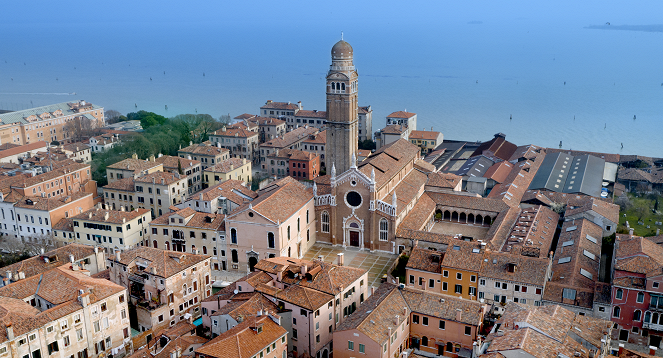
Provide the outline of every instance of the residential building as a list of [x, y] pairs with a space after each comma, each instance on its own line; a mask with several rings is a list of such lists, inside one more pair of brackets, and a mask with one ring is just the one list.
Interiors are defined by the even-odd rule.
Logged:
[[287, 176], [291, 176], [298, 180], [311, 180], [319, 176], [321, 162], [320, 157], [310, 152], [299, 150], [281, 149], [275, 151], [267, 157], [266, 163], [264, 165], [268, 174], [279, 178]]
[[0, 275], [1, 282], [0, 286], [5, 286], [18, 281], [42, 274], [52, 269], [65, 265], [74, 264], [93, 275], [106, 269], [106, 264], [103, 251], [95, 246], [76, 244], [70, 244], [65, 246], [31, 257], [8, 266], [4, 266]]
[[375, 357], [394, 357], [409, 349], [414, 353], [423, 356], [441, 355], [459, 357], [471, 356], [475, 341], [480, 335], [486, 310], [484, 305], [478, 302], [454, 297], [447, 295], [384, 283], [334, 332], [334, 357], [356, 357], [359, 353]]
[[[178, 149], [178, 157], [196, 160], [200, 161], [203, 170], [220, 162], [226, 160], [230, 157], [230, 150], [222, 147], [220, 143], [216, 143], [216, 145], [205, 145], [207, 144], [194, 145], [191, 143], [189, 147]], [[210, 141], [212, 137], [210, 134]]]
[[66, 102], [0, 114], [0, 123], [3, 127], [0, 131], [0, 136], [7, 139], [2, 142], [22, 145], [42, 141], [49, 143], [53, 141], [66, 142], [70, 141], [73, 133], [66, 131], [66, 125], [79, 118], [90, 121], [95, 126], [100, 127], [104, 125], [104, 108], [81, 100], [74, 102]]
[[90, 164], [77, 163], [71, 160], [63, 161], [61, 166], [47, 172], [26, 179], [20, 182], [14, 183], [11, 187], [23, 195], [28, 196], [44, 196], [48, 198], [59, 198], [73, 195], [79, 193], [90, 193], [96, 196], [97, 190], [96, 182], [91, 179]]
[[308, 136], [310, 137], [302, 142], [303, 146], [304, 144], [303, 150], [313, 153], [320, 156], [321, 164], [321, 169], [326, 170], [325, 159], [326, 150], [325, 152], [326, 142], [326, 131], [322, 131], [314, 135]]
[[262, 143], [283, 135], [286, 133], [286, 121], [275, 118], [269, 117], [253, 117], [247, 121], [257, 123], [258, 127], [258, 132], [260, 136], [260, 143]]
[[161, 215], [165, 212], [169, 211], [168, 207], [184, 202], [189, 197], [188, 190], [188, 177], [175, 173], [163, 172], [159, 171], [141, 176], [135, 179], [131, 177], [123, 179], [110, 183], [103, 188], [104, 194], [104, 201], [113, 210], [121, 210], [132, 211], [137, 208], [149, 209], [153, 218]]
[[99, 153], [104, 152], [111, 149], [120, 143], [119, 136], [115, 134], [104, 134], [97, 136], [91, 137], [88, 141], [89, 148], [94, 152]]
[[323, 129], [326, 125], [326, 120], [327, 114], [325, 111], [311, 110], [306, 110], [300, 109], [295, 116], [295, 122], [294, 126], [297, 127], [308, 125], [310, 127], [315, 127], [319, 129]]
[[206, 169], [203, 174], [204, 183], [206, 187], [215, 186], [220, 183], [232, 179], [242, 181], [246, 183], [251, 183], [252, 177], [252, 166], [251, 161], [244, 158], [230, 158]]
[[301, 101], [296, 104], [288, 102], [275, 102], [269, 99], [264, 105], [260, 107], [259, 115], [266, 117], [277, 118], [285, 121], [287, 126], [287, 130], [290, 130], [296, 127], [295, 116], [299, 110], [303, 109]]
[[128, 158], [114, 164], [107, 166], [106, 170], [108, 183], [111, 184], [118, 180], [128, 178], [132, 178], [134, 179], [142, 175], [149, 174], [156, 172], [163, 172], [164, 168], [162, 163], [158, 163], [154, 161], [138, 159], [138, 156], [134, 153], [131, 158]]
[[131, 301], [136, 307], [137, 321], [133, 327], [139, 331], [145, 331], [151, 329], [155, 333], [164, 328], [170, 327], [181, 321], [186, 321], [189, 317], [198, 318], [200, 314], [200, 302], [211, 294], [210, 267], [210, 257], [205, 255], [197, 255], [163, 250], [146, 247], [139, 247], [124, 252], [118, 251], [108, 257], [107, 262], [109, 269], [110, 281], [124, 286], [129, 292]]
[[231, 179], [220, 183], [214, 186], [208, 188], [192, 196], [186, 201], [174, 206], [180, 209], [188, 207], [193, 208], [195, 211], [207, 213], [229, 214], [246, 202], [250, 202], [259, 195], [247, 187], [245, 182]]
[[484, 257], [485, 246], [480, 243], [470, 243], [459, 240], [453, 240], [444, 252], [434, 251], [415, 246], [412, 251], [406, 267], [407, 286], [423, 290], [447, 294], [470, 300], [477, 300], [478, 279]]
[[242, 114], [233, 118], [233, 123], [230, 124], [233, 125], [239, 123], [245, 123], [249, 120], [258, 116], [255, 116], [257, 115], [245, 113], [243, 114]]
[[602, 311], [609, 310], [610, 305], [596, 303], [596, 283], [600, 280], [599, 276], [602, 247], [602, 228], [590, 221], [585, 219], [579, 220], [567, 221], [563, 224], [554, 256], [551, 278], [547, 284], [544, 292], [543, 299], [545, 305], [558, 305], [577, 313], [592, 316]]
[[621, 341], [660, 348], [663, 335], [663, 287], [663, 247], [646, 238], [629, 235], [618, 235], [616, 242], [614, 273], [610, 297], [612, 302], [610, 314], [610, 318], [615, 324], [616, 333], [612, 338]]
[[150, 160], [163, 164], [163, 171], [172, 173], [176, 173], [186, 175], [187, 179], [188, 193], [192, 194], [201, 190], [203, 187], [201, 172], [201, 162], [197, 160], [186, 159], [174, 156], [162, 155], [160, 154], [155, 160], [154, 156], [150, 157]]
[[[249, 130], [241, 128], [223, 127], [222, 129], [216, 131], [209, 136], [212, 143], [228, 151], [229, 155], [220, 160], [226, 160], [230, 157], [237, 158], [243, 158], [252, 161], [258, 160], [256, 153], [260, 140], [260, 134]], [[215, 162], [218, 163], [219, 159]]]
[[196, 326], [187, 321], [181, 321], [175, 325], [154, 336], [147, 344], [130, 355], [126, 358], [145, 358], [149, 357], [153, 358], [194, 357], [194, 350], [199, 348], [204, 344], [208, 342], [208, 339], [195, 335], [196, 330]]
[[254, 271], [218, 291], [213, 295], [206, 298], [202, 303], [202, 324], [205, 330], [209, 331], [213, 338], [227, 331], [243, 321], [257, 316], [259, 312], [281, 317], [281, 324], [286, 330], [291, 331], [291, 312], [279, 311], [277, 305], [262, 294], [253, 289], [260, 284], [266, 284], [272, 281], [272, 277], [261, 271]]
[[195, 350], [195, 358], [219, 358], [234, 357], [241, 358], [264, 357], [287, 358], [287, 341], [288, 335], [286, 330], [280, 326], [280, 318], [273, 316], [262, 315], [252, 319], [248, 319], [239, 324], [235, 327], [223, 333], [201, 347]]
[[294, 129], [280, 137], [275, 138], [267, 142], [260, 144], [260, 163], [265, 165], [266, 158], [277, 150], [286, 149], [294, 149], [292, 150], [302, 149], [304, 141], [309, 139], [311, 135], [315, 135], [320, 131], [314, 127], [306, 126], [308, 125], [300, 127]]
[[224, 221], [225, 215], [197, 212], [188, 207], [183, 209], [166, 214], [155, 219], [150, 223], [151, 241], [147, 246], [180, 252], [188, 252], [212, 256], [211, 264], [214, 271], [225, 270], [227, 257], [225, 257], [226, 248], [225, 241], [225, 230]]
[[414, 130], [410, 131], [408, 138], [411, 142], [421, 148], [422, 154], [423, 156], [433, 151], [439, 145], [443, 142], [443, 135], [441, 132], [433, 131], [431, 127], [431, 131], [421, 130]]
[[373, 131], [372, 130], [372, 115], [373, 111], [370, 105], [368, 106], [358, 106], [358, 129], [359, 141], [372, 140]]
[[405, 125], [397, 124], [393, 124], [385, 127], [374, 134], [376, 146], [376, 149], [380, 149], [384, 146], [397, 141], [400, 139], [408, 140], [408, 130]]
[[48, 151], [49, 144], [43, 141], [38, 141], [29, 144], [21, 145], [12, 145], [11, 148], [0, 150], [0, 162], [7, 163], [14, 163], [18, 164], [22, 163], [22, 159], [28, 158], [38, 153], [43, 153]]
[[57, 148], [57, 151], [63, 153], [69, 158], [83, 163], [87, 163], [91, 162], [91, 150], [88, 146], [81, 142], [78, 142], [70, 144], [62, 145]]
[[121, 286], [104, 279], [90, 277], [88, 272], [84, 272], [77, 264], [68, 264], [48, 270], [38, 275], [23, 279], [0, 288], [0, 317], [5, 324], [0, 335], [0, 353], [13, 357], [33, 356], [95, 357], [124, 354], [131, 350], [130, 337], [130, 324], [126, 289]]
[[244, 272], [251, 271], [259, 260], [271, 257], [280, 257], [301, 258], [304, 254], [316, 241], [316, 236], [314, 215], [314, 203], [312, 191], [291, 177], [287, 177], [271, 183], [266, 187], [258, 191], [258, 196], [251, 201], [246, 202], [226, 216], [226, 228], [227, 236], [226, 243], [230, 256], [229, 270]]
[[407, 127], [407, 138], [412, 131], [417, 129], [417, 114], [404, 111], [397, 111], [392, 113], [386, 117], [386, 126], [395, 125], [401, 125]]
[[523, 304], [535, 306], [541, 305], [542, 297], [546, 283], [551, 275], [552, 258], [538, 258], [520, 255], [516, 252], [509, 253], [485, 252], [483, 261], [479, 275], [479, 299], [484, 299], [484, 302], [495, 305], [495, 313], [500, 314], [504, 311], [500, 303], [504, 304], [511, 301]]
[[477, 342], [477, 352], [479, 356], [493, 357], [500, 356], [508, 357], [515, 356], [523, 356], [539, 358], [558, 356], [589, 358], [611, 357], [611, 337], [612, 325], [610, 321], [593, 318], [576, 314], [558, 305], [537, 307], [512, 302], [507, 304], [506, 312], [498, 321], [485, 341]]
[[62, 237], [67, 231], [63, 230], [58, 234], [54, 227], [54, 236], [56, 240], [66, 243], [78, 243], [97, 246], [105, 248], [107, 252], [113, 253], [116, 250], [127, 250], [141, 245], [149, 236], [148, 229], [151, 218], [149, 214], [149, 210], [138, 208], [132, 211], [118, 210], [110, 210], [107, 208], [101, 208], [101, 203], [97, 206], [72, 218], [73, 239], [66, 237]]
[[280, 312], [291, 312], [291, 332], [289, 332], [288, 349], [295, 356], [305, 355], [327, 357], [331, 352], [332, 332], [354, 312], [368, 296], [367, 270], [343, 266], [342, 254], [340, 254], [339, 264], [335, 265], [318, 260], [310, 261], [292, 258], [280, 257], [261, 260], [254, 268], [269, 275], [273, 280], [268, 283], [258, 283], [253, 289], [261, 293], [276, 304]]
[[45, 242], [52, 244], [53, 237], [51, 233], [53, 225], [57, 224], [60, 220], [77, 215], [93, 207], [93, 195], [86, 193], [77, 193], [70, 196], [59, 198], [31, 197], [24, 197], [16, 202], [14, 208], [16, 215], [16, 225], [18, 229], [17, 235], [27, 242]]

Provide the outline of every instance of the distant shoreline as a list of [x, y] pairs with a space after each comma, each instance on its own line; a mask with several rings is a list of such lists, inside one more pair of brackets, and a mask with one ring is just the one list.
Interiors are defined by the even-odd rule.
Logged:
[[603, 25], [591, 25], [584, 27], [585, 29], [608, 30], [617, 30], [630, 31], [653, 32], [663, 32], [663, 24], [657, 25], [610, 25], [607, 24]]

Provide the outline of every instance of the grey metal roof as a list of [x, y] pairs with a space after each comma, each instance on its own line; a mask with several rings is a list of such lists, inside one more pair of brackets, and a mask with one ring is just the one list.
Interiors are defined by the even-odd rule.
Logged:
[[[19, 123], [27, 124], [28, 122], [24, 119], [32, 115], [40, 116], [39, 115], [45, 112], [53, 113], [59, 109], [62, 111], [64, 116], [69, 116], [78, 114], [68, 107], [68, 103], [74, 103], [78, 101], [70, 101], [61, 103], [38, 107], [33, 108], [24, 110], [0, 114], [0, 124], [4, 124]], [[92, 104], [93, 109], [99, 109], [103, 107]]]
[[530, 184], [529, 189], [535, 190], [540, 189], [546, 189], [551, 191], [567, 193], [581, 193], [592, 196], [599, 197], [605, 164], [605, 160], [590, 155], [574, 156], [559, 152], [547, 154], [541, 166]]
[[478, 177], [482, 177], [489, 168], [495, 163], [491, 160], [484, 156], [477, 156], [467, 160], [465, 164], [456, 172], [457, 175], [462, 176]]

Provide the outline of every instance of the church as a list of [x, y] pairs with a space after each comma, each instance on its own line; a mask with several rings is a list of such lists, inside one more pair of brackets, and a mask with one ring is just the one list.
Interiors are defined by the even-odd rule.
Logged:
[[334, 45], [331, 52], [332, 62], [326, 78], [327, 142], [327, 167], [332, 169], [325, 175], [315, 179], [314, 188], [316, 220], [316, 241], [344, 247], [354, 247], [366, 250], [396, 252], [396, 232], [400, 224], [416, 204], [423, 193], [429, 175], [436, 175], [435, 168], [420, 157], [420, 149], [409, 141], [401, 139], [383, 147], [361, 162], [357, 162], [358, 138], [358, 74], [353, 63], [353, 49], [348, 42], [341, 40]]

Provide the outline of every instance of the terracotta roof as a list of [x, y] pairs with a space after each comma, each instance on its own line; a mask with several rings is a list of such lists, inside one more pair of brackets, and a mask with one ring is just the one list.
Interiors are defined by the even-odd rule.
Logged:
[[621, 239], [616, 241], [617, 246], [615, 254], [615, 270], [625, 271], [634, 273], [647, 274], [653, 273], [657, 275], [661, 274], [663, 266], [663, 247], [648, 239], [636, 236], [631, 237], [625, 235], [619, 238]]
[[514, 165], [506, 161], [501, 161], [503, 162], [497, 163], [492, 166], [484, 173], [483, 177], [494, 180], [498, 183], [504, 182], [509, 173], [512, 169]]
[[588, 196], [583, 196], [583, 201], [582, 205], [571, 208], [567, 208], [564, 216], [568, 217], [585, 212], [589, 211], [593, 211], [599, 215], [603, 216], [606, 219], [616, 224], [619, 222], [619, 218], [620, 206], [604, 201], [600, 199]]
[[[179, 149], [177, 154], [188, 154], [208, 156], [216, 156], [231, 152], [227, 149], [210, 145], [195, 144], [185, 148]], [[257, 133], [253, 132], [248, 132], [253, 135], [257, 135]]]
[[309, 138], [303, 141], [303, 143], [310, 144], [322, 144], [322, 145], [326, 144], [326, 130], [313, 135], [309, 135]]
[[262, 109], [269, 109], [290, 110], [296, 110], [299, 108], [297, 104], [289, 102], [274, 102], [270, 100], [260, 107]]
[[285, 149], [279, 149], [266, 157], [271, 158], [281, 158], [304, 161], [310, 161], [314, 159], [319, 156], [311, 152], [301, 150], [297, 150], [284, 148]]
[[[19, 272], [23, 272], [26, 278], [38, 275], [53, 268], [70, 263], [69, 259], [72, 254], [77, 262], [78, 261], [95, 254], [94, 246], [72, 243], [56, 249], [46, 252], [42, 255], [38, 255], [4, 267], [0, 271], [0, 277], [5, 277], [7, 271], [11, 271], [14, 277]], [[49, 262], [44, 261], [44, 257], [50, 258]]]
[[363, 157], [365, 158], [371, 155], [371, 150], [358, 149], [357, 152], [357, 156], [359, 157]]
[[162, 185], [169, 185], [177, 182], [182, 180], [186, 180], [186, 176], [180, 175], [179, 173], [161, 172], [152, 172], [154, 173], [147, 174], [140, 176], [133, 181], [136, 183], [154, 183]]
[[131, 192], [135, 191], [135, 182], [134, 178], [132, 176], [118, 180], [115, 181], [106, 185], [101, 189], [110, 189], [127, 191]]
[[327, 115], [326, 111], [310, 110], [300, 110], [296, 113], [296, 117], [318, 118], [325, 119]]
[[234, 119], [250, 119], [256, 117], [256, 115], [245, 113], [238, 116], [234, 117]]
[[[544, 287], [547, 280], [547, 271], [551, 260], [544, 258], [537, 258], [525, 256], [494, 252], [486, 252], [480, 273], [480, 277], [487, 277], [540, 286]], [[514, 273], [509, 271], [509, 265], [515, 265]]]
[[151, 211], [146, 209], [138, 208], [133, 211], [123, 211], [102, 209], [98, 207], [95, 207], [73, 217], [73, 219], [87, 221], [101, 222], [103, 223], [122, 224], [140, 217]]
[[189, 200], [200, 200], [209, 201], [217, 198], [223, 196], [230, 200], [236, 204], [242, 204], [245, 200], [244, 196], [246, 196], [250, 199], [255, 199], [258, 195], [258, 194], [245, 186], [246, 184], [242, 181], [230, 179], [192, 195]]
[[375, 171], [376, 185], [377, 192], [392, 179], [396, 175], [401, 172], [406, 165], [417, 160], [421, 149], [403, 138], [382, 147], [359, 164], [359, 170], [370, 178], [373, 170]]
[[[173, 212], [167, 213], [151, 221], [150, 225], [159, 225], [179, 227], [195, 228], [211, 230], [217, 231], [224, 227], [224, 223], [225, 215], [221, 214], [213, 214], [201, 212], [197, 212], [187, 206], [186, 208]], [[174, 223], [170, 222], [170, 218], [174, 216], [183, 217], [185, 222], [181, 224], [178, 222]]]
[[148, 160], [135, 159], [131, 158], [128, 158], [121, 161], [111, 165], [107, 166], [107, 168], [113, 169], [134, 171], [134, 172], [147, 170], [156, 167], [161, 166], [161, 163], [152, 162]]
[[520, 203], [532, 181], [535, 175], [542, 163], [545, 157], [543, 154], [537, 154], [537, 156], [532, 160], [523, 161], [516, 163], [502, 183], [494, 187], [488, 196], [489, 198], [500, 199], [508, 205], [515, 207], [519, 206]]
[[453, 268], [466, 271], [479, 272], [481, 268], [484, 254], [484, 251], [479, 244], [467, 242], [459, 240], [455, 240], [454, 242], [450, 243], [445, 252], [434, 251], [416, 247], [413, 249], [406, 267], [419, 270], [431, 272], [440, 273], [443, 268]]
[[78, 192], [71, 195], [71, 196], [55, 198], [36, 197], [26, 196], [21, 200], [16, 202], [15, 206], [17, 207], [37, 210], [52, 211], [58, 208], [80, 199], [85, 197], [92, 196], [92, 193]]
[[508, 208], [506, 204], [499, 200], [487, 198], [475, 197], [463, 195], [458, 195], [443, 193], [428, 192], [428, 195], [435, 201], [437, 205], [449, 207], [460, 208], [500, 213]]
[[205, 171], [208, 172], [223, 173], [227, 173], [240, 167], [251, 162], [241, 158], [230, 158], [218, 163], [212, 167], [208, 167]]
[[403, 125], [399, 124], [393, 124], [385, 127], [380, 130], [381, 133], [384, 134], [399, 135], [407, 131], [407, 127]]
[[455, 189], [462, 180], [460, 176], [450, 173], [432, 172], [428, 174], [428, 180], [426, 186], [448, 189]]
[[367, 113], [372, 112], [371, 106], [358, 106], [358, 112], [366, 114]]
[[418, 159], [420, 160], [416, 160], [414, 164], [415, 168], [425, 173], [431, 173], [436, 171], [436, 167], [422, 159]]
[[[232, 127], [228, 126], [220, 130], [215, 131], [212, 135], [216, 136], [225, 137], [230, 137], [247, 138], [259, 135], [257, 132], [250, 131], [250, 130], [237, 127]], [[189, 152], [188, 148], [191, 148], [187, 146], [187, 152]], [[184, 149], [180, 151], [185, 151]]]
[[433, 131], [426, 131], [414, 130], [410, 132], [409, 137], [410, 140], [414, 139], [419, 140], [436, 140], [440, 138], [441, 132]]
[[482, 143], [474, 152], [471, 156], [472, 157], [480, 155], [491, 155], [503, 160], [509, 160], [516, 150], [517, 146], [510, 142], [506, 141], [503, 135], [497, 134], [494, 138], [487, 142]]
[[394, 112], [387, 116], [387, 118], [409, 118], [417, 114], [403, 111], [396, 111], [398, 112]]
[[501, 251], [506, 252], [519, 248], [518, 252], [528, 256], [541, 257], [547, 257], [550, 250], [559, 218], [558, 214], [544, 206], [534, 206], [532, 207], [527, 207], [520, 212], [516, 222], [508, 236], [505, 243], [501, 247]]
[[315, 127], [310, 127], [304, 126], [296, 128], [289, 132], [287, 132], [282, 136], [273, 139], [260, 145], [261, 147], [280, 148], [285, 148], [291, 146], [299, 141], [303, 141], [309, 139], [311, 135], [316, 135], [319, 131], [319, 129]]
[[210, 258], [210, 256], [204, 255], [197, 255], [151, 248], [147, 247], [138, 247], [121, 253], [120, 261], [118, 261], [115, 255], [109, 255], [108, 260], [125, 265], [130, 265], [138, 258], [150, 263], [145, 269], [149, 272], [153, 266], [156, 271], [155, 275], [162, 277], [167, 278]]
[[[392, 191], [385, 196], [383, 200], [391, 200], [394, 193], [396, 194], [397, 202], [397, 213], [399, 214], [407, 210], [409, 204], [416, 200], [419, 194], [423, 192], [423, 187], [427, 180], [427, 175], [417, 170], [413, 170], [404, 177]], [[432, 205], [432, 201], [430, 201], [428, 206]]]
[[68, 174], [74, 172], [81, 170], [90, 168], [90, 164], [77, 163], [72, 161], [70, 164], [47, 172], [30, 178], [25, 179], [23, 183], [16, 183], [15, 185], [16, 187], [25, 188], [57, 178]]
[[334, 296], [323, 292], [318, 291], [298, 285], [294, 285], [284, 286], [282, 290], [274, 286], [269, 286], [265, 284], [259, 284], [254, 290], [273, 297], [277, 300], [287, 302], [310, 311], [314, 311], [326, 305], [335, 298]]
[[537, 153], [539, 153], [543, 148], [532, 145], [526, 145], [522, 146], [517, 146], [516, 150], [512, 156], [507, 160], [511, 162], [515, 162], [521, 159], [531, 159], [535, 157]]
[[[405, 287], [401, 292], [412, 312], [443, 319], [447, 321], [453, 321], [474, 326], [478, 326], [482, 324], [484, 315], [483, 304], [477, 301], [459, 298], [453, 296], [427, 291], [420, 290], [408, 287]], [[457, 314], [460, 310], [460, 321]]]
[[[263, 259], [256, 264], [255, 268], [270, 273], [283, 272], [282, 282], [291, 285], [296, 285], [332, 295], [338, 294], [366, 274], [366, 270], [361, 269], [348, 266], [341, 266], [316, 260], [312, 261], [286, 257], [275, 257], [273, 258]], [[297, 273], [301, 274], [301, 269], [305, 264], [307, 268], [307, 273], [311, 276], [311, 280], [304, 280], [288, 273]]]
[[[73, 271], [70, 265], [64, 265], [21, 280], [0, 288], [0, 321], [6, 324], [11, 322], [14, 329], [14, 335], [18, 337], [45, 325], [60, 318], [82, 309], [78, 299], [81, 289], [90, 299], [90, 303], [96, 303], [112, 295], [125, 291], [124, 287], [103, 279], [92, 278], [79, 271]], [[37, 295], [55, 306], [41, 312], [22, 300]], [[7, 341], [6, 330], [0, 330], [0, 342]]]
[[184, 170], [190, 167], [194, 167], [202, 163], [197, 160], [192, 160], [175, 156], [165, 155], [155, 159], [155, 162], [163, 164], [164, 169], [178, 170], [178, 162]]
[[399, 228], [400, 229], [422, 230], [429, 221], [429, 220], [434, 214], [436, 206], [435, 202], [425, 193], [419, 197], [419, 199], [415, 205], [400, 223]]
[[[287, 331], [267, 316], [263, 316], [256, 319], [250, 319], [246, 320], [229, 330], [221, 334], [195, 351], [197, 355], [200, 354], [210, 357], [221, 358], [251, 358], [266, 348], [281, 337], [286, 335]], [[257, 333], [253, 330], [258, 326], [262, 327], [261, 333]]]
[[221, 289], [212, 295], [204, 299], [203, 302], [215, 302], [221, 300], [232, 300], [234, 299], [245, 300], [253, 296], [253, 292], [243, 292], [235, 293], [237, 283], [246, 282], [254, 288], [261, 284], [267, 284], [273, 280], [271, 276], [262, 271], [254, 271], [239, 279], [235, 280], [235, 282]]
[[23, 153], [30, 152], [41, 149], [45, 151], [48, 146], [47, 142], [41, 141], [32, 143], [18, 146], [16, 146], [6, 149], [0, 151], [0, 159], [1, 159], [16, 155]]
[[228, 315], [237, 321], [256, 316], [259, 311], [265, 312], [262, 314], [266, 314], [268, 313], [277, 317], [278, 309], [277, 305], [262, 294], [254, 291], [248, 299], [240, 299], [232, 300], [211, 314], [213, 316], [224, 315]]
[[249, 203], [245, 203], [240, 207], [236, 209], [235, 214], [231, 214], [227, 217], [231, 219], [238, 213], [247, 210], [252, 210], [274, 222], [283, 222], [293, 215], [307, 203], [313, 199], [313, 194], [312, 189], [308, 188], [289, 176], [272, 183], [258, 192], [259, 196]]

